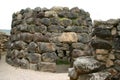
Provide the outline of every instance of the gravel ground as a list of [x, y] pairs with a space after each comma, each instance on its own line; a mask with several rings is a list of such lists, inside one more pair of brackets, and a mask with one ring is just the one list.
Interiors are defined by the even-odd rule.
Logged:
[[9, 65], [5, 62], [5, 58], [3, 55], [0, 61], [0, 80], [69, 80], [68, 74], [66, 73], [56, 73], [42, 72], [30, 70], [22, 69], [13, 67]]

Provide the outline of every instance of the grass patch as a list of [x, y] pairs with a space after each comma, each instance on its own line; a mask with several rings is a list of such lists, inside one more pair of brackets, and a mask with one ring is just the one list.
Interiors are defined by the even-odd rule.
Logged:
[[60, 59], [56, 61], [56, 64], [59, 65], [66, 64], [66, 65], [71, 63], [69, 62], [64, 60], [60, 60]]

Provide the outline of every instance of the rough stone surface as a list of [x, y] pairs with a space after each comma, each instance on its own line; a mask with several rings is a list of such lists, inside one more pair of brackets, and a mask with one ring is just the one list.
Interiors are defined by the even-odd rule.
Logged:
[[[61, 42], [77, 42], [78, 40], [77, 34], [73, 32], [65, 32], [67, 33], [62, 33], [62, 35], [58, 37], [58, 40]], [[66, 37], [67, 37], [67, 38], [66, 39]]]
[[49, 72], [47, 71], [51, 72], [55, 72], [56, 70], [56, 64], [54, 63], [44, 62], [42, 62], [38, 65], [38, 69], [41, 71], [45, 71], [46, 73], [46, 71]]
[[76, 69], [78, 73], [79, 71], [79, 74], [88, 73], [94, 71], [98, 69], [103, 65], [92, 57], [87, 56], [89, 57], [85, 56], [87, 57], [81, 57], [77, 58], [75, 62], [74, 61], [74, 66]]
[[[94, 61], [91, 61], [89, 58], [87, 61], [86, 56], [82, 56], [82, 58], [77, 58], [74, 62], [73, 67], [69, 72], [70, 80], [119, 80], [120, 74], [120, 56], [119, 57], [120, 53], [120, 19], [109, 19], [111, 20], [103, 21], [94, 21], [93, 29], [91, 35], [89, 46], [93, 47], [92, 48], [92, 59], [96, 60]], [[97, 65], [98, 67], [95, 71], [93, 67], [96, 65], [93, 65], [95, 61], [96, 61], [99, 65]], [[91, 64], [93, 71], [90, 70], [90, 64]], [[75, 45], [74, 43], [73, 47], [77, 47], [76, 43]], [[100, 67], [98, 66], [101, 64], [104, 66]], [[85, 71], [86, 69], [86, 73]], [[74, 54], [75, 56], [75, 53]]]
[[1, 60], [1, 56], [3, 52], [7, 50], [6, 48], [8, 48], [7, 43], [8, 43], [9, 35], [6, 34], [2, 32], [0, 32], [0, 58]]
[[[85, 11], [76, 7], [70, 9], [67, 7], [55, 7], [49, 8], [51, 9], [36, 7], [38, 8], [33, 9], [27, 8], [17, 12], [12, 15], [12, 22], [11, 29], [11, 33], [8, 51], [6, 58], [6, 61], [10, 64], [14, 66], [14, 65], [20, 67], [19, 60], [22, 59], [28, 62], [31, 65], [27, 68], [34, 70], [40, 70], [35, 66], [41, 63], [41, 59], [43, 63], [44, 62], [47, 62], [51, 64], [51, 62], [56, 63], [57, 60], [61, 60], [63, 62], [70, 62], [71, 66], [73, 64], [72, 62], [74, 58], [72, 58], [76, 55], [82, 55], [81, 52], [84, 52], [84, 54], [88, 53], [91, 54], [91, 47], [90, 50], [86, 49], [88, 46], [88, 42], [90, 41], [90, 37], [92, 25], [92, 21], [88, 12]], [[49, 65], [45, 63], [43, 67]], [[75, 51], [76, 49], [77, 51], [77, 52]], [[74, 55], [71, 54], [74, 53]]]

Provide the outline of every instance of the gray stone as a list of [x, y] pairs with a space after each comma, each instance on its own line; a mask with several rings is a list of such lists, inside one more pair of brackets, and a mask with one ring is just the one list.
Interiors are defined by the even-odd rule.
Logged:
[[10, 38], [11, 42], [14, 42], [20, 40], [20, 34], [13, 34], [15, 35], [11, 35]]
[[35, 26], [34, 29], [35, 27], [35, 32], [46, 33], [47, 31], [47, 27], [45, 25], [41, 25], [39, 26]]
[[84, 26], [68, 26], [65, 30], [66, 32], [70, 32], [83, 33], [89, 33], [90, 32], [88, 27]]
[[34, 64], [42, 62], [41, 61], [41, 55], [37, 53], [31, 53], [27, 54], [26, 58], [27, 58], [29, 62]]
[[81, 43], [72, 43], [72, 48], [77, 49], [79, 49], [84, 50], [86, 46], [85, 44]]
[[117, 30], [120, 31], [120, 24], [117, 26]]
[[55, 52], [50, 52], [52, 53], [43, 53], [41, 57], [42, 57], [42, 61], [47, 62], [56, 62], [57, 58], [57, 56]]
[[34, 18], [31, 17], [26, 19], [26, 23], [29, 24], [29, 25], [34, 23]]
[[67, 18], [72, 19], [76, 19], [78, 16], [78, 14], [74, 12], [68, 12], [67, 17]]
[[32, 41], [33, 39], [33, 34], [27, 33], [20, 33], [20, 40], [24, 41], [28, 43]]
[[93, 35], [97, 35], [95, 36], [102, 38], [107, 38], [112, 36], [111, 33], [111, 31], [109, 29], [96, 27], [93, 32]]
[[107, 80], [108, 78], [111, 74], [108, 72], [99, 72], [90, 74], [80, 75], [78, 79], [76, 80]]
[[15, 43], [14, 41], [13, 47], [14, 49], [18, 49], [19, 50], [24, 49], [27, 45], [25, 42], [21, 41], [16, 41]]
[[17, 30], [23, 32], [29, 32], [28, 27], [27, 25], [23, 24], [24, 25], [21, 24], [17, 26]]
[[58, 18], [52, 17], [54, 18], [50, 18], [51, 24], [54, 25], [60, 25], [60, 23], [59, 18]]
[[99, 71], [97, 70], [100, 69], [103, 65], [101, 63], [94, 59], [94, 57], [89, 56], [85, 56], [83, 57], [79, 57], [75, 60], [73, 66], [74, 64], [74, 66], [78, 73], [79, 71], [79, 74], [83, 74], [95, 71], [95, 70]]
[[21, 49], [18, 53], [17, 51], [17, 58], [22, 59], [20, 58], [25, 58], [28, 53], [26, 51], [22, 50]]
[[37, 18], [41, 18], [40, 19], [45, 17], [45, 12], [41, 11], [42, 12], [38, 12], [36, 15]]
[[72, 59], [73, 58], [77, 58], [82, 56], [86, 56], [86, 53], [85, 55], [84, 51], [76, 49], [74, 49], [71, 54]]
[[90, 37], [89, 34], [85, 33], [80, 33], [76, 36], [78, 36], [78, 41], [82, 43], [88, 43], [90, 41]]
[[13, 64], [12, 65], [16, 67], [20, 67], [20, 63], [21, 65], [20, 60], [21, 59], [15, 58], [13, 59], [11, 59], [11, 60]]
[[40, 42], [38, 43], [39, 51], [44, 52], [52, 52], [56, 50], [56, 47], [54, 43], [50, 43]]
[[37, 44], [34, 42], [30, 42], [27, 48], [28, 53], [33, 53], [37, 52]]
[[41, 23], [47, 26], [49, 26], [51, 24], [50, 19], [46, 18], [42, 18], [41, 21]]
[[113, 48], [112, 47], [111, 43], [106, 40], [98, 39], [93, 39], [95, 40], [91, 40], [91, 46], [95, 49], [105, 49], [109, 50]]
[[54, 44], [58, 47], [59, 47], [60, 50], [68, 50], [69, 52], [69, 44], [65, 43], [58, 43]]
[[60, 20], [60, 24], [63, 26], [68, 27], [66, 26], [71, 26], [72, 24], [72, 20], [65, 18], [64, 18]]
[[64, 31], [64, 27], [59, 25], [52, 25], [48, 26], [48, 31], [51, 32], [60, 33]]
[[68, 13], [68, 11], [63, 10], [59, 12], [58, 15], [61, 19], [62, 18], [66, 17], [66, 16]]
[[69, 74], [68, 75], [70, 78], [70, 80], [77, 80], [78, 75], [74, 68], [69, 68], [68, 71]]
[[45, 62], [41, 62], [38, 66], [38, 68], [40, 71], [49, 72], [55, 72], [56, 70], [56, 63]]
[[20, 63], [20, 67], [25, 69], [29, 69], [29, 63], [26, 59], [22, 58], [19, 63]]

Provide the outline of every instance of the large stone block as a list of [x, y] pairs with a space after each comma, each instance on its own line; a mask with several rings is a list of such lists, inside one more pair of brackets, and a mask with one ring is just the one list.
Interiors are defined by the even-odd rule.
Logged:
[[81, 43], [72, 43], [72, 48], [77, 49], [79, 49], [84, 50], [86, 46], [85, 44]]
[[44, 35], [41, 33], [36, 33], [34, 34], [33, 35], [33, 41], [38, 42], [49, 42], [50, 38], [50, 36]]
[[27, 33], [20, 33], [20, 40], [24, 41], [28, 43], [32, 41], [33, 39], [33, 34]]
[[108, 72], [98, 72], [96, 73], [88, 74], [82, 75], [81, 74], [77, 80], [108, 80], [111, 74]]
[[97, 37], [104, 38], [108, 38], [112, 36], [110, 29], [104, 28], [102, 28], [96, 27], [93, 32], [93, 35], [96, 35]]
[[96, 49], [95, 52], [97, 54], [104, 55], [109, 53], [109, 50], [103, 49]]
[[88, 56], [84, 53], [84, 51], [76, 49], [74, 49], [71, 54], [72, 59], [73, 58], [77, 58], [82, 56], [86, 56], [84, 55]]
[[21, 68], [28, 69], [29, 69], [29, 62], [25, 59], [23, 59], [25, 58], [21, 59], [19, 63]]
[[13, 48], [15, 49], [22, 50], [20, 49], [25, 49], [27, 45], [28, 44], [22, 41], [16, 41], [15, 43], [14, 41]]
[[62, 35], [58, 37], [58, 40], [61, 42], [77, 42], [78, 40], [77, 34], [73, 32], [66, 32], [62, 33]]
[[47, 72], [45, 71], [49, 72], [47, 71], [51, 72], [55, 72], [56, 70], [56, 63], [45, 62], [41, 62], [38, 66], [38, 69], [41, 71]]
[[69, 68], [68, 71], [69, 74], [68, 75], [70, 78], [70, 80], [77, 80], [78, 76], [78, 74], [75, 70], [74, 68]]
[[54, 52], [56, 49], [56, 47], [54, 43], [48, 43], [42, 42], [38, 42], [39, 51], [43, 53], [44, 52]]
[[37, 52], [37, 47], [38, 47], [36, 43], [34, 42], [30, 42], [27, 48], [27, 50], [29, 53], [33, 53]]
[[37, 53], [29, 53], [29, 55], [28, 53], [26, 57], [30, 63], [36, 64], [41, 62], [41, 55]]
[[89, 27], [83, 26], [68, 26], [65, 30], [66, 32], [70, 32], [83, 33], [89, 33], [90, 32]]
[[57, 58], [57, 56], [55, 52], [50, 52], [52, 53], [47, 52], [49, 53], [43, 53], [41, 57], [42, 57], [42, 61], [47, 62], [56, 62]]
[[89, 34], [85, 33], [81, 33], [77, 34], [78, 37], [78, 41], [82, 43], [88, 43], [90, 41], [90, 37]]
[[111, 50], [112, 48], [112, 47], [111, 43], [106, 40], [99, 39], [95, 39], [91, 41], [91, 46], [95, 49], [104, 49]]
[[52, 25], [48, 26], [48, 31], [51, 32], [60, 33], [64, 31], [64, 27], [59, 25]]
[[84, 57], [78, 57], [74, 62], [74, 64], [73, 64], [76, 70], [79, 74], [83, 74], [93, 72], [97, 70], [98, 71], [101, 67], [102, 69], [103, 64], [102, 64], [98, 61], [94, 59], [95, 58], [90, 56], [86, 56]]

